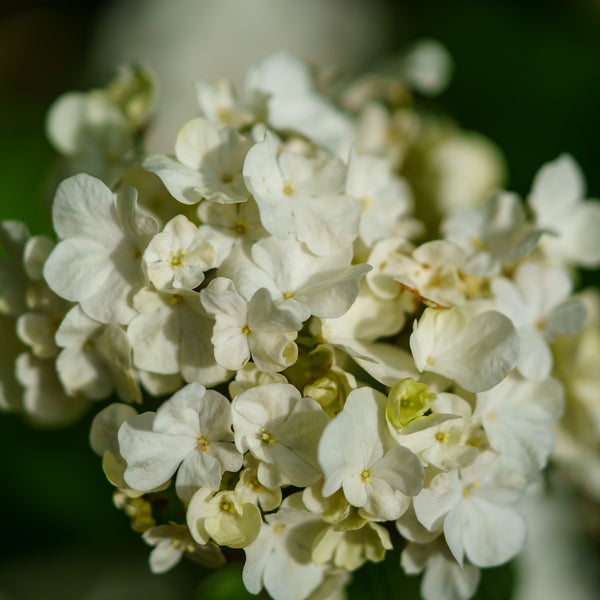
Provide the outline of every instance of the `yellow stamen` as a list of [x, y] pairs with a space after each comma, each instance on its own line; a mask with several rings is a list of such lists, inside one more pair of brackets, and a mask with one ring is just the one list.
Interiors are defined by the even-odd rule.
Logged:
[[241, 221], [238, 221], [233, 227], [234, 232], [240, 235], [242, 235], [246, 233], [247, 229], [247, 224]]
[[361, 197], [363, 198], [359, 198], [359, 201], [364, 212], [370, 211], [369, 210], [372, 204], [373, 200], [371, 197]]
[[186, 255], [186, 251], [183, 249], [176, 252], [172, 252], [170, 260], [171, 265], [176, 269], [180, 266], [186, 266], [186, 261], [182, 258]]
[[227, 512], [234, 514], [237, 514], [237, 510], [235, 508], [234, 504], [227, 501], [225, 501], [221, 503], [220, 508], [222, 511]]
[[271, 445], [275, 444], [275, 440], [271, 437], [269, 433], [268, 433], [263, 430], [263, 432], [261, 436], [261, 439], [265, 442]]

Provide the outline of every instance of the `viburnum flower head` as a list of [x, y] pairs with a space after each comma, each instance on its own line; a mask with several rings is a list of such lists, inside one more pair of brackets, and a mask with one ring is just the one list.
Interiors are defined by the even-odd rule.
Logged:
[[[446, 83], [447, 58], [430, 42], [401, 59], [394, 76], [374, 73], [347, 87], [339, 81], [332, 96], [329, 79], [285, 52], [278, 52], [251, 69], [239, 100], [231, 83], [199, 81], [195, 88], [200, 116], [182, 124], [172, 155], [143, 155], [153, 83], [144, 68], [131, 68], [103, 90], [62, 97], [50, 112], [49, 130], [69, 174], [86, 165], [102, 180], [80, 173], [59, 185], [51, 211], [57, 238], [31, 236], [22, 222], [0, 223], [0, 325], [0, 410], [20, 411], [34, 422], [50, 426], [71, 421], [115, 393], [122, 401], [96, 411], [89, 439], [114, 490], [114, 502], [150, 546], [150, 569], [164, 573], [185, 556], [208, 566], [222, 565], [229, 548], [244, 549], [243, 582], [253, 595], [264, 589], [275, 600], [343, 600], [350, 573], [368, 561], [380, 562], [402, 536], [402, 566], [407, 573], [424, 572], [420, 594], [427, 600], [468, 600], [475, 592], [481, 569], [515, 558], [525, 543], [525, 521], [519, 509], [527, 484], [538, 481], [549, 460], [570, 465], [587, 490], [597, 494], [598, 376], [598, 304], [573, 295], [577, 267], [600, 264], [599, 203], [585, 200], [584, 177], [568, 154], [540, 168], [526, 206], [516, 194], [498, 189], [504, 167], [492, 142], [423, 112], [418, 93], [433, 93]], [[413, 198], [419, 199], [419, 219], [413, 214]]]

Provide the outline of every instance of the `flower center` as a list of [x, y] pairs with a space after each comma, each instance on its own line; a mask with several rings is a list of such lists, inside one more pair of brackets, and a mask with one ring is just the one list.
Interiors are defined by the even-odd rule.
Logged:
[[292, 195], [295, 189], [295, 188], [291, 182], [288, 181], [284, 183], [283, 193], [288, 196]]
[[176, 269], [180, 266], [185, 266], [186, 262], [183, 257], [186, 255], [186, 250], [182, 249], [181, 250], [172, 252], [171, 255], [170, 262], [174, 269]]

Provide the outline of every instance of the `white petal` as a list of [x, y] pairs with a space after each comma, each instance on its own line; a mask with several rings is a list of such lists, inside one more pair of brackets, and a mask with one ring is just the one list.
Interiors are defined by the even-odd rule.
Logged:
[[120, 452], [127, 463], [127, 468], [124, 475], [125, 480], [131, 487], [140, 491], [149, 491], [165, 483], [175, 472], [181, 462], [197, 445], [197, 440], [192, 438], [153, 432], [152, 429], [155, 413], [145, 413], [129, 419], [120, 426], [118, 435]]
[[165, 155], [152, 155], [145, 160], [143, 164], [143, 168], [156, 174], [174, 198], [184, 204], [197, 204], [203, 197], [203, 185], [202, 176], [195, 170], [188, 167]]
[[536, 212], [541, 223], [551, 226], [555, 223], [559, 224], [562, 219], [567, 216], [575, 203], [585, 195], [585, 182], [580, 167], [570, 155], [564, 153], [555, 160], [544, 165], [535, 176], [529, 201]]

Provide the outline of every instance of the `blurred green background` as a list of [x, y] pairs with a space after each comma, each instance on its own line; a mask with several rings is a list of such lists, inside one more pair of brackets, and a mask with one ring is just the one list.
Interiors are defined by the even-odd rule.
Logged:
[[[600, 196], [600, 170], [598, 146], [600, 137], [600, 3], [590, 0], [503, 1], [479, 0], [426, 0], [383, 4], [390, 15], [390, 37], [381, 48], [389, 53], [420, 37], [435, 37], [446, 45], [455, 59], [455, 74], [449, 89], [435, 104], [465, 127], [485, 133], [498, 144], [508, 158], [510, 188], [526, 194], [537, 167], [565, 151], [572, 153], [586, 172], [590, 196]], [[0, 493], [3, 542], [0, 546], [0, 600], [115, 600], [132, 598], [221, 600], [251, 597], [242, 590], [238, 567], [214, 573], [204, 573], [186, 563], [165, 576], [153, 577], [147, 567], [147, 547], [129, 528], [126, 518], [111, 505], [111, 489], [87, 443], [91, 415], [74, 428], [58, 431], [35, 431], [12, 415], [0, 415]], [[63, 91], [103, 85], [105, 81], [95, 81], [86, 69], [86, 58], [96, 21], [109, 4], [98, 0], [84, 4], [75, 0], [3, 2], [0, 11], [0, 217], [26, 220], [33, 234], [51, 232], [46, 206], [50, 174], [55, 155], [44, 137], [44, 114], [50, 102]], [[397, 566], [398, 554], [390, 554], [385, 566], [367, 566], [356, 578], [349, 598], [416, 598], [417, 581], [401, 577]], [[508, 566], [485, 573], [478, 599], [509, 599], [514, 570]], [[583, 283], [597, 283], [597, 273], [584, 273]]]

